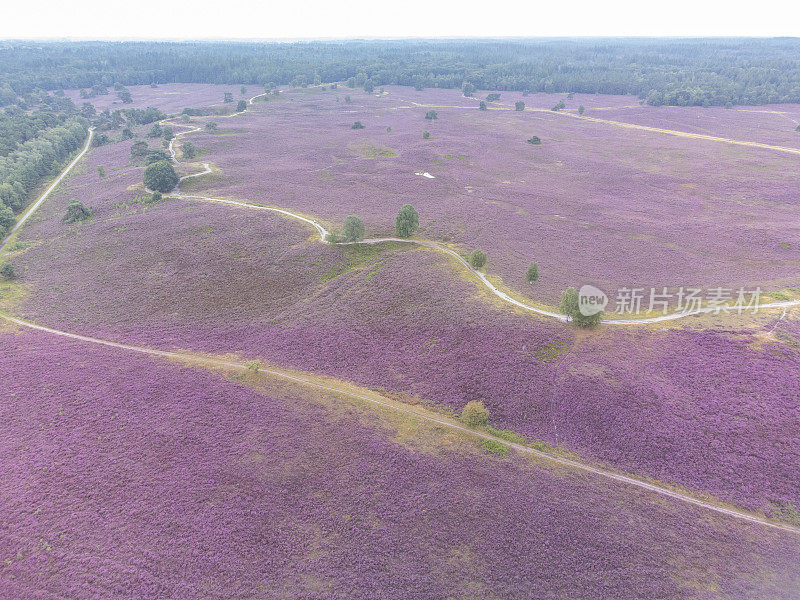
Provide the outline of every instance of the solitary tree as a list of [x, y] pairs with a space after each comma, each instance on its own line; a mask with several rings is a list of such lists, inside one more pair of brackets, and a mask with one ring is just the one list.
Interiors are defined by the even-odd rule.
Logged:
[[175, 136], [174, 135], [173, 129], [169, 126], [165, 126], [162, 131], [164, 139], [168, 141], [172, 140]]
[[181, 148], [182, 150], [182, 154], [184, 158], [191, 159], [195, 157], [197, 153], [197, 148], [189, 141], [187, 141], [182, 144]]
[[153, 163], [146, 167], [144, 174], [144, 184], [148, 189], [165, 193], [172, 191], [179, 182], [179, 178], [171, 164], [166, 160]]
[[527, 142], [533, 145], [541, 145], [541, 139], [537, 136], [533, 136], [527, 140]]
[[467, 404], [462, 410], [460, 417], [461, 421], [465, 424], [472, 427], [478, 427], [487, 425], [489, 422], [489, 412], [482, 402], [473, 400], [467, 403]]
[[561, 110], [565, 108], [565, 104], [563, 99], [562, 99], [550, 110], [554, 111], [558, 111]]
[[573, 287], [568, 287], [562, 294], [559, 310], [564, 314], [571, 317], [574, 324], [580, 327], [590, 328], [598, 325], [602, 319], [602, 312], [591, 315], [584, 315], [580, 310], [580, 300], [578, 291]]
[[469, 261], [472, 266], [476, 268], [482, 268], [486, 263], [487, 255], [483, 250], [477, 249], [473, 250], [469, 257]]
[[147, 135], [147, 137], [154, 138], [158, 138], [162, 137], [163, 133], [162, 129], [159, 123], [157, 122], [153, 124], [153, 125], [150, 131]]
[[356, 121], [351, 127], [351, 129], [357, 130], [359, 129], [363, 129], [366, 127], [360, 121]]
[[89, 219], [92, 215], [92, 210], [81, 203], [80, 201], [73, 199], [69, 203], [65, 214], [61, 221], [65, 223], [69, 224]]
[[580, 115], [583, 115], [585, 111], [585, 107], [582, 105], [580, 105], [578, 111]]
[[10, 263], [4, 263], [0, 269], [0, 275], [7, 280], [12, 280], [16, 278], [16, 274], [13, 265]]
[[468, 82], [464, 82], [462, 86], [462, 92], [465, 97], [470, 97], [474, 94], [475, 90], [475, 86], [472, 83]]
[[479, 110], [485, 111], [487, 110], [487, 106], [485, 101], [480, 101], [479, 108]]
[[237, 112], [243, 112], [246, 110], [247, 106], [247, 102], [244, 100], [240, 100], [237, 104]]
[[526, 271], [526, 278], [528, 282], [533, 282], [537, 281], [539, 277], [538, 266], [537, 262], [532, 262], [529, 266]]
[[419, 226], [419, 215], [412, 205], [406, 204], [400, 209], [396, 218], [396, 236], [403, 238], [408, 238], [416, 231]]
[[423, 139], [430, 139], [431, 135], [429, 131], [425, 130], [424, 132], [423, 130]]
[[515, 110], [518, 111], [524, 111], [525, 107], [525, 105], [524, 101], [519, 101], [515, 102]]
[[436, 110], [431, 110], [426, 113], [425, 118], [426, 119], [431, 120], [438, 119], [438, 115]]
[[212, 132], [213, 133], [218, 131], [218, 127], [217, 123], [213, 121], [208, 121], [210, 122], [206, 123], [205, 128], [208, 132]]
[[368, 79], [367, 79], [364, 84], [364, 91], [368, 93], [372, 93], [374, 90], [374, 85], [372, 81]]
[[245, 86], [241, 86], [240, 89], [240, 91], [241, 95], [245, 95], [247, 90]]
[[363, 240], [365, 229], [363, 221], [357, 215], [351, 215], [346, 218], [343, 229], [344, 237], [347, 242], [355, 242]]
[[224, 95], [224, 102], [227, 103], [232, 103], [233, 101], [233, 93], [229, 92], [225, 92]]

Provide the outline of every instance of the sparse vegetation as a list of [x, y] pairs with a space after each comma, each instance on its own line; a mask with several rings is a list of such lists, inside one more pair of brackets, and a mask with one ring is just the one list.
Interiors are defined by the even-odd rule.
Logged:
[[438, 116], [437, 111], [433, 110], [429, 110], [425, 115], [425, 119], [432, 120], [438, 119]]
[[163, 131], [161, 125], [157, 122], [152, 125], [150, 132], [148, 132], [147, 137], [152, 138], [161, 138], [163, 135]]
[[533, 136], [527, 140], [528, 143], [534, 145], [541, 145], [542, 143], [541, 139], [537, 136]]
[[351, 127], [351, 129], [357, 130], [359, 129], [363, 129], [366, 127], [360, 121], [356, 121]]
[[430, 139], [431, 137], [431, 135], [429, 131], [425, 130], [422, 135], [423, 139]]

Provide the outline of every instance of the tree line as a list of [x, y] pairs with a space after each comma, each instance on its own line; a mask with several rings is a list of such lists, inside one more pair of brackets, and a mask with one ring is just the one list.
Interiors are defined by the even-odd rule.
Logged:
[[0, 105], [14, 102], [15, 98], [38, 90], [79, 89], [96, 94], [127, 85], [182, 82], [187, 83], [302, 85], [342, 81], [356, 87], [397, 84], [418, 87], [461, 88], [466, 81], [480, 89], [560, 93], [632, 94], [652, 104], [699, 105], [758, 104], [800, 101], [800, 40], [791, 38], [639, 39], [596, 39], [334, 41], [286, 43], [199, 42], [5, 42], [0, 45]]
[[54, 176], [62, 169], [73, 153], [81, 147], [88, 133], [88, 121], [80, 116], [74, 116], [68, 118], [60, 125], [41, 131], [39, 135], [20, 144], [12, 151], [4, 156], [0, 156], [0, 238], [15, 222], [14, 215], [25, 207], [32, 193], [43, 180]]

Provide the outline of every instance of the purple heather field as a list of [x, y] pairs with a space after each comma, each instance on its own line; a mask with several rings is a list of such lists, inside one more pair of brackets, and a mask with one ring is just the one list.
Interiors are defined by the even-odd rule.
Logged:
[[[467, 253], [478, 246], [488, 252], [490, 273], [499, 275], [509, 287], [553, 304], [564, 287], [592, 283], [613, 294], [618, 287], [741, 286], [777, 290], [796, 286], [800, 252], [799, 230], [796, 219], [799, 157], [795, 155], [595, 123], [546, 110], [509, 111], [516, 96], [504, 93], [495, 110], [478, 111], [475, 101], [450, 90], [417, 91], [389, 87], [381, 97], [350, 89], [287, 91], [267, 102], [256, 102], [249, 114], [222, 122], [222, 134], [194, 134], [195, 143], [207, 148], [221, 174], [206, 190], [222, 196], [249, 199], [308, 213], [334, 225], [353, 212], [364, 218], [368, 236], [390, 233], [398, 206], [411, 201], [420, 212], [420, 236], [452, 242]], [[759, 141], [758, 118], [770, 124], [776, 115], [686, 107], [689, 115], [722, 114], [730, 121], [744, 115], [737, 139]], [[586, 103], [588, 114], [638, 114], [652, 107], [617, 108], [615, 113], [600, 108], [632, 106], [629, 98], [575, 97], [567, 106]], [[532, 259], [538, 262], [542, 276], [534, 289], [524, 281], [524, 270]], [[528, 107], [551, 107], [556, 97], [526, 96]], [[800, 137], [787, 119], [785, 126], [787, 137]], [[439, 119], [426, 121], [424, 114], [434, 106]], [[534, 134], [544, 140], [540, 147], [525, 143]], [[662, 110], [653, 108], [653, 124], [669, 125], [657, 116]], [[362, 130], [349, 129], [357, 119], [367, 126]], [[422, 139], [423, 129], [431, 132], [431, 139]], [[428, 171], [434, 180], [414, 174]]]
[[[471, 280], [446, 256], [424, 250], [345, 250], [313, 242], [311, 228], [275, 215], [191, 201], [169, 201], [149, 210], [132, 202], [142, 169], [127, 165], [128, 143], [93, 150], [87, 167], [42, 207], [36, 222], [25, 228], [22, 240], [42, 242], [14, 258], [26, 294], [17, 313], [53, 327], [162, 348], [181, 348], [238, 355], [351, 380], [364, 385], [413, 395], [435, 404], [460, 409], [468, 400], [481, 399], [490, 407], [494, 423], [630, 471], [714, 494], [750, 508], [769, 510], [779, 504], [800, 502], [800, 364], [795, 339], [759, 344], [763, 331], [616, 330], [577, 336], [571, 328], [508, 309]], [[84, 225], [65, 227], [59, 219], [69, 198], [78, 197], [95, 207], [95, 218]], [[94, 169], [106, 164], [107, 176], [101, 180]]]
[[218, 374], [105, 347], [53, 339], [45, 334], [0, 332], [0, 460], [4, 466], [0, 486], [0, 597], [25, 599], [300, 598], [318, 599], [557, 598], [660, 599], [794, 599], [799, 585], [800, 545], [796, 536], [730, 520], [699, 509], [569, 471], [547, 469], [512, 455], [496, 459], [472, 449], [474, 442], [452, 439], [441, 445], [441, 435], [420, 430], [400, 443], [395, 422], [302, 389], [264, 380], [249, 387]]
[[163, 84], [153, 89], [148, 85], [128, 86], [133, 102], [125, 105], [117, 95], [113, 87], [109, 87], [109, 94], [86, 99], [80, 99], [79, 90], [65, 90], [65, 94], [78, 106], [85, 102], [91, 102], [99, 112], [106, 109], [114, 110], [132, 108], [158, 107], [167, 114], [177, 114], [187, 107], [206, 107], [223, 103], [225, 93], [229, 92], [233, 94], [235, 100], [246, 99], [261, 93], [263, 89], [258, 86], [245, 86], [248, 92], [242, 97], [240, 90], [240, 85], [194, 84]]

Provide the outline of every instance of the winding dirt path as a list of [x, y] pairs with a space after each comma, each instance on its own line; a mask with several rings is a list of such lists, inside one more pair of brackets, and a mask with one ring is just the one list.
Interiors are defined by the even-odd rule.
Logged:
[[[680, 491], [642, 480], [604, 468], [536, 449], [522, 444], [511, 442], [485, 432], [467, 427], [454, 419], [411, 408], [388, 400], [378, 394], [356, 393], [347, 389], [321, 384], [314, 380], [279, 369], [257, 368], [259, 372], [301, 384], [385, 407], [393, 411], [411, 415], [420, 419], [480, 438], [499, 442], [521, 453], [531, 455], [567, 467], [592, 474], [610, 480], [629, 485], [739, 520], [800, 535], [800, 528], [765, 518], [756, 514], [710, 502]], [[155, 349], [72, 333], [39, 325], [28, 321], [0, 313], [0, 318], [18, 326], [87, 343], [96, 344], [158, 357], [205, 364], [214, 367], [233, 368], [245, 371], [249, 368], [246, 363], [224, 360], [196, 354]]]

